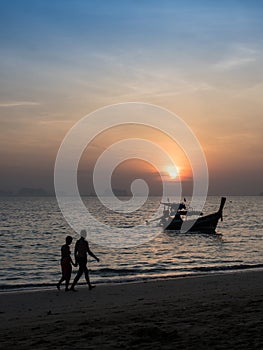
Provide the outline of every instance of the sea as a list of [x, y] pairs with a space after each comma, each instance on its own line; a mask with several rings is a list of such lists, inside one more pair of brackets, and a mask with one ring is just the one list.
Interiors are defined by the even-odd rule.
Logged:
[[[146, 206], [141, 210], [137, 210], [134, 216], [131, 212], [125, 219], [123, 228], [131, 226], [141, 218], [141, 225], [146, 236], [151, 231], [155, 233], [150, 239], [128, 247], [117, 247], [107, 246], [107, 239], [104, 244], [89, 241], [91, 250], [100, 258], [99, 264], [92, 258], [87, 259], [91, 280], [93, 284], [118, 283], [126, 283], [193, 275], [222, 273], [263, 268], [263, 196], [229, 196], [224, 207], [223, 221], [219, 221], [216, 234], [186, 234], [174, 232], [166, 232], [154, 222], [146, 226], [146, 220], [160, 203], [160, 197], [149, 197]], [[73, 242], [71, 246], [72, 256], [74, 249], [74, 244], [78, 236], [68, 224], [64, 218], [59, 208], [55, 197], [0, 197], [0, 259], [1, 263], [0, 274], [0, 291], [9, 291], [44, 288], [54, 288], [61, 275], [60, 266], [60, 249], [67, 235], [73, 235]], [[112, 224], [108, 235], [114, 235], [114, 228], [116, 224], [116, 215], [110, 212], [106, 213], [102, 210], [97, 198], [86, 196], [83, 200], [91, 210], [99, 216], [107, 217], [107, 223]], [[216, 212], [220, 203], [220, 197], [208, 196], [203, 210], [204, 214]], [[73, 268], [72, 279], [78, 269]], [[82, 278], [79, 283], [83, 285], [86, 281]], [[124, 208], [126, 199], [122, 201]]]

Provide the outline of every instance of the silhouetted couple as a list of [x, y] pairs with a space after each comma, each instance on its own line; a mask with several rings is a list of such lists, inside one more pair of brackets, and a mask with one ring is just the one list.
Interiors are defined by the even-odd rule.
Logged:
[[[74, 251], [75, 263], [71, 260], [70, 244], [72, 243], [72, 237], [67, 235], [66, 239], [66, 243], [61, 248], [61, 262], [62, 276], [60, 280], [57, 285], [57, 287], [60, 291], [60, 286], [63, 281], [65, 281], [65, 291], [76, 291], [75, 286], [84, 272], [85, 278], [90, 290], [95, 287], [90, 284], [89, 274], [87, 266], [87, 254], [91, 255], [98, 263], [100, 258], [97, 258], [95, 254], [93, 254], [89, 247], [89, 245], [85, 238], [86, 238], [87, 234], [86, 230], [81, 230], [81, 238], [77, 240]], [[76, 267], [76, 266], [80, 266], [77, 273], [70, 288], [69, 289], [69, 284], [71, 276], [72, 270], [72, 265]]]

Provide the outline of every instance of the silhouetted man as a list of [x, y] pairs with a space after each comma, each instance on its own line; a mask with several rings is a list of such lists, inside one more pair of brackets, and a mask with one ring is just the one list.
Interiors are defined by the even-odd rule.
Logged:
[[79, 265], [79, 269], [70, 289], [72, 291], [76, 291], [74, 287], [84, 272], [85, 278], [89, 287], [90, 290], [95, 287], [91, 285], [89, 278], [89, 274], [87, 266], [87, 254], [88, 254], [94, 258], [98, 262], [99, 262], [99, 258], [98, 258], [93, 254], [89, 248], [89, 244], [88, 243], [85, 239], [87, 235], [87, 234], [86, 230], [81, 230], [80, 236], [82, 237], [76, 241], [74, 254], [76, 263]]

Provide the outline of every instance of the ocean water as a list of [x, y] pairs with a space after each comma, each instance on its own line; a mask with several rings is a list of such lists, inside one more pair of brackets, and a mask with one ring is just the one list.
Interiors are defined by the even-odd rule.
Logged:
[[[105, 283], [139, 281], [150, 279], [158, 279], [195, 274], [220, 272], [225, 273], [234, 270], [258, 268], [263, 268], [263, 226], [262, 222], [263, 204], [263, 197], [228, 197], [224, 210], [224, 220], [218, 223], [217, 235], [168, 233], [153, 224], [149, 226], [145, 225], [145, 234], [152, 230], [155, 237], [141, 245], [127, 248], [113, 248], [90, 242], [90, 248], [100, 259], [100, 263], [95, 262], [92, 258], [88, 261], [92, 283]], [[54, 286], [60, 277], [60, 248], [64, 241], [66, 235], [72, 235], [74, 240], [70, 250], [74, 252], [74, 243], [78, 237], [67, 224], [60, 211], [55, 198], [51, 197], [30, 198], [26, 197], [1, 197], [0, 202], [0, 258], [1, 262], [0, 277], [0, 290], [11, 290], [23, 288], [34, 288]], [[121, 218], [110, 213], [105, 213], [99, 204], [97, 199], [91, 197], [84, 199], [88, 207], [99, 216], [106, 218], [107, 223], [113, 225], [110, 234], [114, 234], [114, 225], [133, 225], [139, 222], [142, 226], [159, 204], [160, 199], [151, 197], [143, 209]], [[204, 214], [217, 211], [220, 201], [220, 197], [208, 197], [204, 209]], [[73, 278], [77, 269], [73, 268]], [[83, 277], [80, 282], [84, 283]]]

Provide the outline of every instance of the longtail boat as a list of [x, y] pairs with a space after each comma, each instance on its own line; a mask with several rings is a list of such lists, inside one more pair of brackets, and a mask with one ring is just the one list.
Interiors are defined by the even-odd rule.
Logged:
[[207, 215], [201, 216], [196, 219], [183, 220], [179, 210], [175, 215], [172, 220], [168, 222], [167, 226], [163, 225], [165, 231], [179, 231], [182, 229], [184, 232], [186, 226], [186, 232], [192, 232], [211, 233], [215, 233], [216, 228], [219, 220], [223, 221], [223, 209], [226, 201], [226, 197], [222, 197], [219, 209], [217, 212]]

